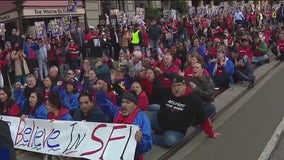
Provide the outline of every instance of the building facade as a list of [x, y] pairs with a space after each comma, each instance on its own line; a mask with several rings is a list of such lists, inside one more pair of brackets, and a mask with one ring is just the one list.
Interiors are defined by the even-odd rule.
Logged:
[[[83, 26], [95, 26], [99, 24], [99, 15], [109, 14], [110, 9], [118, 9], [127, 13], [135, 14], [136, 7], [144, 7], [163, 8], [169, 7], [172, 2], [171, 0], [110, 0], [106, 1], [102, 0], [78, 0], [79, 2], [76, 12], [71, 13], [67, 12], [67, 0], [4, 0], [0, 0], [0, 23], [5, 23], [6, 29], [9, 33], [14, 27], [22, 32], [20, 33], [25, 33], [34, 34], [33, 27], [34, 21], [38, 21], [42, 20], [47, 22], [52, 19], [56, 18], [60, 18], [64, 16], [72, 16], [75, 21], [79, 22]], [[207, 0], [186, 0], [188, 6], [202, 6], [209, 5], [211, 6], [224, 5], [229, 3], [233, 5], [233, 4], [241, 1], [235, 1]], [[247, 0], [243, 0], [245, 3], [249, 2], [261, 5], [261, 3], [265, 3], [265, 1], [257, 0], [251, 1]]]
[[18, 29], [21, 34], [27, 33], [28, 34], [35, 35], [34, 26], [34, 21], [45, 21], [47, 25], [50, 19], [51, 20], [56, 18], [60, 18], [66, 16], [72, 16], [74, 21], [79, 22], [80, 20], [84, 20], [85, 10], [82, 3], [80, 2], [75, 12], [67, 12], [67, 0], [53, 1], [43, 1], [37, 0], [39, 1], [31, 0], [15, 0], [13, 1], [0, 1], [0, 23], [5, 23], [6, 33], [10, 33], [13, 28]]

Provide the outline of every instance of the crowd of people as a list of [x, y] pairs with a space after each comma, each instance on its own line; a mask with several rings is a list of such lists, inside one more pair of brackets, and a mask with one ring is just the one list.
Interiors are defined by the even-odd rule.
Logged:
[[269, 49], [274, 54], [277, 60], [284, 60], [284, 32], [282, 27], [284, 11], [282, 4], [278, 10], [272, 9], [267, 13], [260, 10], [241, 11], [238, 7], [234, 15], [222, 14], [217, 16], [195, 15], [166, 20], [160, 19], [149, 20], [144, 24], [136, 23], [126, 26], [90, 26], [84, 31], [79, 28], [75, 31], [58, 37], [49, 37], [38, 39], [31, 36], [20, 36], [15, 28], [1, 50], [0, 63], [1, 74], [0, 79], [0, 114], [24, 118], [29, 118], [76, 121], [119, 123], [139, 125], [140, 129], [135, 135], [137, 142], [135, 158], [141, 160], [144, 153], [150, 151], [153, 144], [169, 148], [181, 142], [189, 126], [200, 127], [209, 137], [219, 138], [220, 134], [214, 131], [211, 122], [216, 113], [216, 107], [214, 103], [214, 95], [216, 91], [227, 88], [234, 84], [241, 82], [244, 87], [252, 88], [254, 84], [254, 67], [270, 62]]

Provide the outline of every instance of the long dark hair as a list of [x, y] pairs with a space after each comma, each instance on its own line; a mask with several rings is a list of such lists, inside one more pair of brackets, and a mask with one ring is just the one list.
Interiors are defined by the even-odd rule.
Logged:
[[[3, 87], [1, 87], [0, 90], [1, 90], [7, 94], [7, 98], [6, 102], [0, 102], [0, 114], [3, 115], [8, 115], [12, 106], [15, 102], [15, 100], [11, 98], [12, 94], [11, 89], [9, 87], [5, 86]], [[4, 106], [6, 106], [6, 110], [5, 113], [3, 112], [4, 108]]]
[[59, 94], [57, 92], [51, 91], [49, 94], [47, 101], [54, 107], [55, 107], [59, 110], [62, 108], [63, 104], [61, 100], [61, 98]]
[[35, 111], [39, 106], [43, 104], [44, 100], [44, 97], [41, 90], [37, 89], [36, 89], [29, 94], [31, 95], [33, 93], [35, 93], [37, 97], [37, 102], [35, 106], [35, 110], [34, 108], [33, 113], [30, 114], [33, 115]]

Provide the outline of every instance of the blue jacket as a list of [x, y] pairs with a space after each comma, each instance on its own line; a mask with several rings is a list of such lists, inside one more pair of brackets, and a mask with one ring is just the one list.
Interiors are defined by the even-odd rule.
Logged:
[[[136, 150], [136, 154], [142, 154], [147, 152], [151, 150], [152, 146], [151, 128], [151, 124], [147, 116], [140, 110], [138, 114], [134, 120], [132, 124], [134, 125], [138, 125], [140, 129], [142, 132], [142, 138], [141, 142], [137, 144]], [[107, 114], [112, 114], [112, 117], [118, 116], [117, 115], [120, 109], [121, 108], [116, 106], [110, 101], [109, 101], [104, 91], [99, 91], [101, 92], [97, 92], [96, 96], [97, 104], [99, 105], [103, 112], [104, 112]]]
[[31, 46], [28, 46], [30, 45], [26, 42], [24, 45], [23, 50], [27, 57], [28, 60], [30, 57], [30, 49], [32, 48], [33, 49], [35, 54], [38, 52], [36, 51], [40, 49], [40, 48], [39, 44], [38, 44], [34, 42], [31, 43]]
[[48, 112], [44, 103], [41, 104], [41, 105], [36, 108], [33, 114], [34, 115], [29, 115], [29, 118], [42, 119], [48, 119]]
[[[229, 58], [225, 57], [225, 70], [229, 75], [230, 73], [230, 80], [233, 84], [234, 82], [233, 77], [232, 77], [234, 73], [235, 68], [233, 63]], [[214, 77], [216, 75], [217, 67], [218, 64], [216, 63], [212, 63], [210, 67], [206, 69], [210, 69], [208, 70], [211, 75], [212, 76]]]
[[55, 86], [54, 89], [56, 91], [59, 93], [63, 103], [64, 107], [65, 107], [70, 110], [77, 110], [79, 107], [79, 102], [78, 98], [80, 94], [79, 92], [71, 94], [67, 93], [67, 91], [65, 90], [60, 89], [58, 86]]
[[16, 103], [18, 104], [22, 112], [22, 114], [28, 114], [29, 111], [28, 100], [23, 94], [24, 89], [19, 88], [15, 88], [14, 91], [14, 95]]
[[[199, 45], [197, 49], [196, 47], [196, 51], [200, 56], [202, 56], [205, 63], [208, 63], [207, 50], [205, 46], [203, 45]], [[193, 46], [190, 46], [190, 48], [188, 50], [189, 53], [192, 53], [195, 49]]]

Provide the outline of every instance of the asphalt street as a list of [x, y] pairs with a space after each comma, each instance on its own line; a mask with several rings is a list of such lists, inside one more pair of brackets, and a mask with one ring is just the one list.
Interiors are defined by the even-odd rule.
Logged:
[[[282, 119], [284, 115], [284, 84], [283, 86], [284, 78], [284, 69], [283, 65], [278, 66], [281, 67], [277, 73], [257, 90], [255, 90], [252, 96], [244, 103], [240, 107], [237, 111], [216, 130], [222, 134], [220, 140], [212, 139], [207, 139], [183, 159], [188, 160], [257, 160], [264, 149], [267, 143], [270, 139], [275, 129]], [[244, 98], [248, 98], [245, 94]], [[243, 101], [242, 97], [239, 101]], [[249, 92], [253, 92], [253, 90]]]

